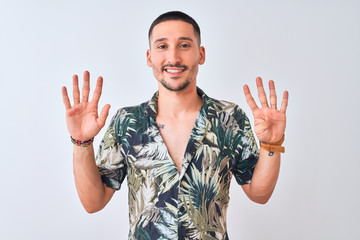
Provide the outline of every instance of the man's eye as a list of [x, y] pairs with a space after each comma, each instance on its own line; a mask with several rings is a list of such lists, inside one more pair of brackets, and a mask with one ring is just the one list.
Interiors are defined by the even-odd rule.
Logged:
[[189, 48], [191, 46], [188, 44], [181, 44], [180, 47], [183, 48]]
[[165, 49], [167, 47], [164, 45], [160, 45], [159, 44], [158, 49]]

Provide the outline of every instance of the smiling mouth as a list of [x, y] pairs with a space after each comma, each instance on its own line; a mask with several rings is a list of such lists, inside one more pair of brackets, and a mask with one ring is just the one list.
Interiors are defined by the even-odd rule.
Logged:
[[168, 73], [173, 74], [177, 74], [183, 72], [189, 68], [185, 65], [181, 65], [177, 64], [175, 65], [169, 64], [165, 64], [167, 65], [162, 66], [162, 70], [167, 72]]
[[185, 69], [165, 69], [166, 72], [171, 73], [179, 73], [185, 71]]

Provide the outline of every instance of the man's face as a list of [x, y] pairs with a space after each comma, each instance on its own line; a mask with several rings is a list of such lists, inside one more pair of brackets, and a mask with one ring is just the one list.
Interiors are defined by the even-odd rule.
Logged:
[[150, 48], [147, 52], [147, 62], [148, 66], [153, 68], [153, 72], [156, 79], [160, 82], [163, 87], [171, 91], [181, 91], [191, 84], [196, 84], [196, 78], [199, 64], [203, 64], [205, 60], [205, 50], [203, 47], [199, 47], [198, 39], [195, 35], [193, 27], [191, 24], [178, 20], [171, 20], [160, 23], [154, 27], [150, 39]]

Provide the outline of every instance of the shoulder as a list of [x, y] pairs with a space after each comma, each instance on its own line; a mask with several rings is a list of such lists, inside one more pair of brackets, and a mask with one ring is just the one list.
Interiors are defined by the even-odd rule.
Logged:
[[140, 129], [144, 129], [148, 128], [149, 124], [149, 120], [147, 112], [148, 110], [149, 101], [142, 103], [137, 105], [124, 107], [117, 110], [113, 117], [111, 121], [110, 126], [114, 131], [116, 133], [117, 141], [120, 142], [128, 141], [128, 138], [139, 131]]
[[237, 125], [237, 128], [242, 129], [248, 128], [250, 126], [248, 117], [247, 117], [245, 112], [243, 110], [238, 104], [225, 100], [220, 100], [209, 97], [206, 97], [205, 110], [206, 111], [208, 115], [212, 115], [215, 118], [223, 124], [221, 125], [228, 125], [230, 126], [234, 124]]
[[220, 100], [206, 96], [206, 106], [209, 110], [212, 109], [218, 114], [225, 114], [233, 116], [240, 119], [247, 116], [246, 115], [245, 112], [242, 110], [238, 104], [225, 100]]
[[137, 105], [131, 106], [123, 107], [117, 110], [118, 111], [114, 114], [113, 119], [118, 121], [122, 121], [127, 118], [133, 118], [140, 117], [147, 114], [146, 113], [146, 112], [149, 105], [149, 101], [147, 101]]

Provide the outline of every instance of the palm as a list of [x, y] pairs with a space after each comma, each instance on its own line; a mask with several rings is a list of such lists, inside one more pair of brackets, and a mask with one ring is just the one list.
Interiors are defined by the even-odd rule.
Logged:
[[97, 106], [92, 106], [95, 104], [87, 103], [81, 103], [66, 111], [66, 118], [68, 129], [70, 133], [73, 138], [78, 139], [86, 140], [91, 138], [99, 132], [101, 128], [97, 121], [98, 117], [97, 110]]
[[269, 81], [270, 95], [270, 106], [269, 108], [266, 96], [263, 86], [261, 78], [257, 78], [257, 83], [259, 98], [261, 102], [262, 108], [259, 108], [256, 104], [253, 98], [247, 85], [244, 86], [244, 92], [248, 103], [253, 113], [254, 119], [254, 130], [257, 136], [260, 141], [265, 142], [273, 143], [277, 142], [281, 139], [284, 134], [285, 129], [286, 125], [286, 112], [288, 97], [288, 93], [286, 90], [284, 93], [280, 111], [276, 109], [276, 96], [275, 87], [273, 81]]
[[71, 107], [69, 99], [67, 93], [65, 86], [62, 91], [64, 104], [66, 109], [66, 119], [68, 130], [70, 134], [73, 138], [77, 140], [84, 141], [96, 136], [101, 129], [104, 125], [110, 106], [106, 105], [102, 110], [100, 116], [98, 116], [98, 102], [101, 94], [102, 84], [102, 79], [100, 76], [98, 79], [97, 84], [92, 101], [88, 103], [89, 90], [90, 92], [89, 83], [89, 73], [85, 71], [84, 76], [84, 84], [82, 92], [82, 100], [80, 103], [80, 94], [78, 86], [78, 81], [77, 76], [74, 76], [73, 81], [73, 89], [74, 105]]

